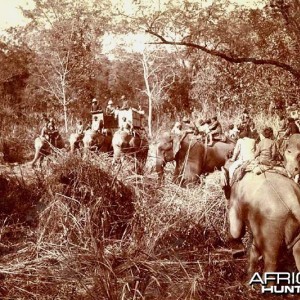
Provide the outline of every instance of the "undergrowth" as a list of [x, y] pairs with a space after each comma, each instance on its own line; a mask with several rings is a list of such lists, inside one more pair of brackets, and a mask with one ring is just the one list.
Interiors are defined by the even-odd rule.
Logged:
[[[151, 150], [145, 174], [141, 176], [136, 174], [134, 162], [129, 158], [120, 165], [112, 167], [109, 155], [92, 153], [84, 160], [78, 155], [69, 156], [63, 151], [60, 158], [53, 158], [40, 170], [36, 169], [28, 173], [20, 172], [14, 176], [9, 172], [2, 172], [0, 179], [0, 299], [169, 299], [261, 299], [260, 291], [248, 287], [245, 271], [247, 267], [247, 256], [235, 260], [228, 249], [227, 238], [226, 200], [219, 184], [219, 173], [215, 172], [204, 179], [201, 185], [183, 189], [170, 182], [174, 166], [170, 163], [166, 169], [166, 180], [164, 186], [158, 186], [156, 176], [153, 172], [154, 152]], [[255, 121], [259, 130], [267, 125], [277, 129], [276, 117], [266, 124], [263, 115], [258, 115]], [[222, 121], [225, 127], [230, 121], [229, 117]], [[155, 150], [155, 139], [150, 148]], [[27, 151], [30, 144], [25, 143]]]

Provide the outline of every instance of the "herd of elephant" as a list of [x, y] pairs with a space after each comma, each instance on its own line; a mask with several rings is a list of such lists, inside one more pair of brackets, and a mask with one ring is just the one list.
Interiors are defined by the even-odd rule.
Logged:
[[[293, 179], [300, 171], [300, 134], [294, 134], [289, 139], [283, 152], [285, 168], [289, 176], [277, 173], [271, 170], [258, 174], [249, 172], [241, 179], [230, 186], [224, 183], [223, 187], [227, 199], [229, 227], [232, 238], [241, 239], [245, 233], [246, 225], [253, 234], [253, 241], [250, 251], [249, 266], [248, 270], [249, 275], [257, 270], [257, 265], [260, 257], [264, 258], [264, 272], [275, 272], [278, 265], [278, 260], [283, 246], [292, 250], [298, 271], [300, 272], [300, 187]], [[208, 147], [192, 134], [176, 135], [169, 133], [163, 133], [156, 145], [156, 169], [159, 181], [163, 182], [164, 168], [167, 162], [176, 161], [174, 177], [175, 181], [182, 185], [197, 182], [202, 174], [210, 173], [224, 166], [235, 146], [234, 141], [216, 141], [212, 147]], [[117, 160], [126, 149], [139, 154], [139, 159], [146, 160], [148, 151], [148, 142], [138, 136], [135, 137], [119, 131], [112, 136], [105, 136], [91, 131], [86, 133], [82, 140], [85, 149], [89, 149], [95, 145], [104, 151], [109, 151], [112, 146], [114, 153], [114, 160]], [[78, 142], [77, 135], [70, 135], [71, 151], [75, 151]], [[42, 148], [36, 147], [36, 151]]]
[[[77, 150], [83, 150], [83, 155], [86, 156], [88, 151], [97, 150], [102, 152], [113, 153], [113, 164], [118, 162], [122, 158], [124, 154], [129, 154], [134, 156], [137, 161], [137, 172], [140, 173], [146, 161], [149, 147], [147, 140], [137, 133], [132, 135], [124, 131], [119, 130], [112, 134], [105, 134], [89, 129], [83, 135], [75, 133], [72, 133], [69, 138], [70, 150], [71, 154]], [[61, 149], [66, 146], [61, 136], [59, 135], [55, 142], [55, 145], [52, 145], [43, 138], [39, 137], [36, 138], [34, 143], [35, 149], [35, 153], [34, 158], [31, 163], [33, 166], [37, 164], [41, 165], [43, 158], [52, 153], [53, 150], [57, 149]]]

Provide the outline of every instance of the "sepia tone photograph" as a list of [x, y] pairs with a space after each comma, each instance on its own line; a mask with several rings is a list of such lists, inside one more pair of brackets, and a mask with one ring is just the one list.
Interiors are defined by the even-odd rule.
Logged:
[[300, 289], [300, 0], [8, 0], [0, 0], [0, 299], [7, 300], [178, 300], [214, 300], [299, 299]]

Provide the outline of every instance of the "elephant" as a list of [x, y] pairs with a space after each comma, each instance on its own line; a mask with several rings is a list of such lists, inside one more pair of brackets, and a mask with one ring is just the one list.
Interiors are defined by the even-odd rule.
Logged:
[[83, 141], [82, 141], [84, 136], [83, 134], [73, 133], [72, 133], [69, 138], [70, 148], [70, 152], [73, 153], [76, 151], [74, 150], [81, 148], [81, 144], [83, 147]]
[[122, 130], [117, 130], [113, 136], [112, 142], [113, 150], [113, 164], [117, 163], [125, 155], [123, 154], [128, 154], [136, 158], [137, 166], [137, 173], [141, 173], [143, 169], [146, 162], [147, 157], [149, 148], [149, 145], [147, 140], [137, 133], [131, 134], [126, 131]]
[[289, 138], [286, 144], [286, 147], [284, 151], [284, 162], [285, 168], [290, 175], [290, 176], [294, 177], [299, 176], [300, 170], [300, 134], [294, 134], [289, 137]]
[[87, 154], [87, 150], [98, 150], [104, 152], [110, 152], [112, 149], [112, 136], [110, 132], [107, 132], [107, 134], [104, 134], [94, 130], [90, 129], [86, 131], [82, 140], [84, 147], [84, 153]]
[[235, 239], [241, 239], [244, 235], [246, 225], [253, 234], [253, 240], [250, 251], [248, 274], [250, 276], [257, 271], [257, 264], [261, 255], [264, 261], [264, 272], [276, 272], [278, 261], [282, 247], [285, 243], [288, 249], [292, 249], [297, 268], [300, 272], [300, 188], [293, 180], [283, 175], [267, 171], [259, 175], [252, 172], [246, 173], [244, 177], [239, 181], [235, 182], [231, 187], [226, 183], [223, 187], [227, 198], [229, 198], [228, 208], [229, 228], [231, 236]]
[[54, 143], [55, 144], [51, 144], [43, 137], [39, 136], [35, 139], [34, 143], [35, 151], [34, 159], [30, 162], [33, 167], [38, 161], [38, 163], [40, 167], [44, 158], [44, 157], [50, 155], [52, 151], [56, 148], [61, 149], [65, 147], [65, 144], [60, 134], [56, 132], [56, 136], [53, 137]]
[[197, 182], [199, 179], [201, 174], [210, 173], [217, 169], [220, 169], [225, 163], [230, 154], [234, 148], [235, 144], [232, 140], [227, 143], [219, 141], [215, 142], [212, 147], [205, 146], [202, 141], [198, 140], [196, 136], [191, 133], [187, 133], [182, 135], [173, 135], [167, 132], [165, 132], [161, 137], [157, 145], [156, 152], [156, 172], [158, 173], [159, 181], [162, 182], [164, 171], [164, 167], [166, 163], [175, 160], [176, 164], [174, 176], [174, 181], [183, 186], [187, 184]]

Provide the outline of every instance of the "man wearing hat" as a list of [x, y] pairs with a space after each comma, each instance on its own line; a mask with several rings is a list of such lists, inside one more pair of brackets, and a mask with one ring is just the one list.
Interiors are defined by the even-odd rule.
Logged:
[[129, 105], [128, 100], [127, 101], [125, 95], [122, 95], [121, 98], [122, 105], [121, 110], [128, 110], [129, 109]]
[[108, 102], [108, 104], [106, 108], [106, 115], [114, 115], [115, 111], [115, 107], [113, 105], [113, 101], [110, 99]]
[[267, 127], [263, 130], [262, 134], [264, 137], [257, 145], [255, 153], [255, 157], [257, 161], [261, 164], [269, 166], [271, 166], [274, 164], [277, 150], [276, 144], [274, 140], [273, 139], [273, 130], [271, 127]]
[[92, 101], [92, 107], [91, 111], [94, 112], [99, 110], [98, 104], [96, 99], [95, 97]]

